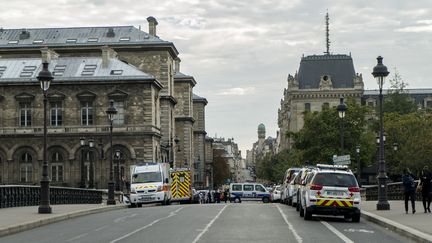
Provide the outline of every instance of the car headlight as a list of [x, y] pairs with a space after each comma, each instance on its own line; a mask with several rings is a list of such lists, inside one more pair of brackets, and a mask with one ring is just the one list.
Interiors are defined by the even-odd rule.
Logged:
[[130, 192], [131, 194], [135, 194], [136, 193], [136, 189], [133, 187], [132, 187]]
[[160, 184], [157, 188], [157, 192], [158, 192], [162, 191], [163, 188]]

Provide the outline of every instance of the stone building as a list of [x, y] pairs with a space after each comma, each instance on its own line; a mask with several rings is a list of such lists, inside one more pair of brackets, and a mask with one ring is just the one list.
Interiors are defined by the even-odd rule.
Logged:
[[[185, 79], [175, 71], [175, 62], [179, 53], [172, 42], [162, 40], [156, 34], [157, 21], [152, 17], [148, 17], [148, 33], [132, 26], [20, 29], [0, 29], [0, 124], [0, 183], [28, 183], [33, 184], [39, 182], [42, 162], [42, 129], [43, 125], [41, 92], [36, 77], [41, 69], [41, 60], [49, 61], [49, 70], [55, 75], [49, 92], [48, 115], [48, 151], [53, 183], [68, 186], [76, 186], [79, 180], [81, 154], [79, 137], [96, 138], [96, 147], [84, 153], [86, 181], [93, 176], [97, 188], [106, 187], [107, 166], [110, 153], [108, 121], [105, 113], [110, 98], [119, 112], [113, 128], [113, 150], [120, 150], [121, 174], [128, 177], [128, 169], [131, 164], [150, 161], [169, 162], [172, 166], [188, 161], [190, 167], [194, 157], [192, 88], [196, 83], [190, 75]], [[90, 162], [94, 163], [94, 175], [90, 175]], [[63, 164], [56, 168], [59, 160]], [[180, 160], [175, 156], [183, 156]]]
[[[269, 137], [266, 138], [266, 132], [265, 125], [262, 123], [258, 125], [257, 133], [258, 135], [258, 141], [257, 141], [253, 144], [251, 152], [247, 154], [248, 155], [252, 157], [247, 159], [252, 165], [252, 169], [256, 166], [257, 161], [258, 161], [264, 157], [265, 155], [270, 154], [272, 155], [276, 153], [276, 139]], [[255, 171], [255, 169], [251, 170]]]
[[303, 116], [305, 111], [321, 111], [323, 107], [334, 107], [338, 105], [340, 101], [340, 97], [351, 97], [360, 102], [363, 93], [364, 85], [362, 75], [355, 72], [353, 61], [351, 55], [337, 54], [327, 54], [321, 55], [314, 55], [302, 57], [300, 64], [299, 71], [292, 75], [288, 74], [288, 87], [284, 89], [283, 98], [280, 103], [280, 107], [278, 111], [278, 124], [279, 128], [278, 137], [278, 151], [291, 148], [291, 142], [287, 132], [297, 132], [303, 127], [304, 123]]
[[193, 127], [194, 149], [195, 147], [194, 160], [194, 182], [196, 188], [204, 188], [209, 187], [209, 183], [207, 177], [211, 177], [211, 164], [212, 160], [208, 161], [206, 159], [206, 140], [205, 119], [205, 107], [208, 103], [206, 99], [195, 94], [193, 94], [193, 115], [195, 122]]

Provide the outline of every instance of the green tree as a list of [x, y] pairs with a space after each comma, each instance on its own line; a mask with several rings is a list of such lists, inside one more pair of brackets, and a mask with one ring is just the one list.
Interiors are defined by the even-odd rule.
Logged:
[[213, 166], [214, 176], [214, 185], [216, 186], [220, 186], [224, 184], [226, 179], [230, 179], [230, 171], [227, 158], [223, 156], [225, 152], [224, 150], [214, 150], [213, 155], [213, 160], [214, 168]]
[[393, 78], [389, 80], [390, 84], [390, 88], [386, 97], [385, 97], [383, 106], [384, 112], [395, 112], [401, 114], [405, 114], [417, 111], [417, 106], [410, 98], [405, 89], [408, 85], [402, 78], [395, 68], [395, 70]]

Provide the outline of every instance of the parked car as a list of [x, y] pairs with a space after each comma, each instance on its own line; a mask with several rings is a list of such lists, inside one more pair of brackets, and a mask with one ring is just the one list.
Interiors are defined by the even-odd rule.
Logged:
[[300, 196], [300, 216], [304, 217], [305, 220], [310, 220], [313, 214], [324, 215], [343, 215], [347, 219], [351, 218], [353, 222], [360, 222], [361, 210], [360, 206], [361, 200], [360, 191], [357, 180], [352, 172], [345, 166], [323, 165], [317, 165], [317, 167], [310, 172], [303, 184], [304, 187]]
[[286, 194], [286, 199], [285, 197], [286, 203], [286, 204], [291, 206], [293, 203], [294, 186], [294, 182], [295, 178], [298, 174], [298, 172], [294, 172], [296, 173], [293, 173], [292, 177], [287, 187]]
[[279, 202], [281, 199], [281, 190], [282, 186], [281, 185], [277, 185], [272, 188], [271, 195], [271, 201], [274, 202]]
[[295, 175], [295, 173], [299, 173], [297, 172], [302, 168], [288, 168], [285, 173], [284, 176], [283, 182], [281, 188], [281, 202], [287, 204], [288, 204], [289, 200], [290, 200], [290, 196], [288, 192], [289, 187], [289, 183], [294, 179]]

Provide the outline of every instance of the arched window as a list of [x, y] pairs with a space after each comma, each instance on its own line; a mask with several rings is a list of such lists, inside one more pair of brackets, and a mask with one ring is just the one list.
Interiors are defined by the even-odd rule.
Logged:
[[51, 161], [51, 178], [52, 182], [63, 182], [64, 178], [64, 160], [62, 154], [56, 152], [52, 154]]
[[20, 158], [20, 182], [29, 183], [33, 181], [32, 174], [33, 174], [32, 156], [28, 153], [26, 152], [22, 154]]

